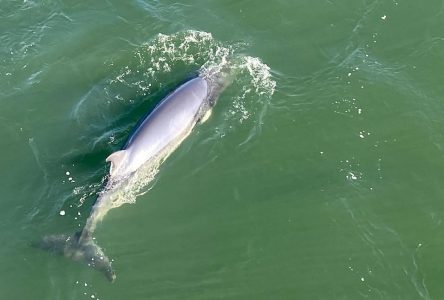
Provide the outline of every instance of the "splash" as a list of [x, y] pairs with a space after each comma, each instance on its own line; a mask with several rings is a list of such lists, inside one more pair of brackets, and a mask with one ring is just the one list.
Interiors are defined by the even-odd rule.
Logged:
[[[203, 75], [224, 69], [231, 69], [236, 80], [232, 91], [236, 90], [230, 110], [230, 114], [240, 122], [244, 121], [263, 109], [259, 105], [267, 105], [275, 91], [276, 84], [271, 75], [269, 67], [258, 58], [240, 54], [246, 44], [238, 43], [227, 45], [214, 39], [211, 33], [200, 31], [190, 30], [169, 35], [158, 34], [152, 41], [145, 43], [136, 49], [133, 55], [135, 59], [134, 64], [123, 67], [115, 77], [108, 82], [116, 90], [130, 90], [139, 96], [144, 96], [163, 86], [162, 82], [173, 74], [181, 73], [185, 75], [197, 70]], [[125, 99], [121, 93], [116, 93], [114, 98], [118, 101]]]
[[[243, 56], [234, 67], [237, 69], [237, 77], [240, 78], [238, 89], [240, 93], [234, 96], [232, 107], [230, 110], [230, 114], [237, 117], [238, 121], [242, 123], [253, 115], [258, 115], [258, 124], [262, 124], [263, 113], [271, 100], [271, 98], [275, 91], [276, 83], [272, 78], [269, 67], [257, 58], [248, 56]], [[257, 107], [261, 109], [250, 109], [251, 107], [255, 107], [254, 103], [258, 103], [262, 103], [262, 107]]]
[[151, 41], [143, 44], [134, 51], [133, 56], [135, 59], [132, 64], [124, 67], [114, 79], [110, 80], [110, 84], [118, 88], [126, 87], [130, 88], [139, 95], [146, 95], [155, 88], [158, 88], [166, 75], [170, 75], [181, 71], [190, 72], [204, 65], [208, 68], [212, 66], [223, 64], [234, 52], [236, 46], [224, 46], [220, 43], [214, 40], [210, 33], [191, 30], [170, 35], [159, 34]]

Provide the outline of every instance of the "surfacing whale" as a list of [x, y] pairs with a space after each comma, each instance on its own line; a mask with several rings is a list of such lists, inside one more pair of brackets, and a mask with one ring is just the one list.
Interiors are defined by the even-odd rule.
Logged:
[[155, 108], [138, 126], [120, 151], [115, 152], [108, 156], [105, 162], [110, 162], [110, 170], [108, 179], [103, 189], [99, 194], [83, 229], [73, 235], [62, 234], [46, 236], [34, 245], [56, 254], [65, 256], [77, 261], [83, 262], [100, 271], [111, 281], [115, 281], [116, 275], [112, 268], [110, 259], [105, 255], [103, 250], [97, 245], [93, 236], [97, 224], [107, 213], [111, 209], [118, 206], [114, 201], [114, 196], [139, 168], [153, 160], [163, 162], [180, 144], [190, 133], [196, 124], [205, 121], [209, 116], [212, 108], [215, 104], [220, 93], [227, 85], [227, 73], [222, 72], [212, 73], [214, 74], [200, 75], [182, 84], [160, 102]]

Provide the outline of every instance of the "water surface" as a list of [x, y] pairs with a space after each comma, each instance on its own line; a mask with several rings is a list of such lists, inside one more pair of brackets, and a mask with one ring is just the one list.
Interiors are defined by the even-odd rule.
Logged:
[[[444, 246], [443, 127], [444, 5], [442, 1], [237, 1], [31, 1], [1, 1], [0, 6], [0, 177], [1, 204], [0, 293], [2, 299], [415, 299], [444, 299], [442, 250]], [[228, 58], [237, 70], [236, 80], [220, 97], [209, 121], [197, 128], [161, 167], [153, 180], [125, 205], [110, 212], [96, 230], [96, 239], [112, 260], [118, 279], [112, 284], [91, 268], [30, 247], [30, 242], [47, 234], [76, 232], [83, 225], [108, 170], [104, 159], [122, 146], [138, 120], [178, 84], [204, 66], [219, 64]]]

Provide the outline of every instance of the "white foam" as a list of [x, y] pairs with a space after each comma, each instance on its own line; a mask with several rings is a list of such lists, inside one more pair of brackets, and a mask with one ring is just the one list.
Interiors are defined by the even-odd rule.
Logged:
[[[261, 104], [268, 102], [275, 91], [276, 83], [272, 78], [269, 66], [262, 62], [259, 58], [237, 54], [237, 52], [243, 45], [238, 43], [228, 44], [217, 41], [209, 32], [189, 30], [168, 35], [159, 33], [153, 40], [145, 43], [134, 52], [134, 56], [138, 62], [135, 67], [125, 66], [110, 83], [132, 88], [139, 94], [146, 95], [155, 87], [162, 84], [161, 80], [164, 76], [173, 72], [179, 67], [185, 66], [189, 71], [200, 69], [199, 73], [204, 76], [211, 72], [216, 72], [228, 68], [235, 71], [236, 83], [241, 83], [241, 87], [237, 86], [230, 113], [235, 118], [241, 123], [258, 112], [263, 110]], [[249, 103], [247, 99], [254, 99], [256, 105]]]

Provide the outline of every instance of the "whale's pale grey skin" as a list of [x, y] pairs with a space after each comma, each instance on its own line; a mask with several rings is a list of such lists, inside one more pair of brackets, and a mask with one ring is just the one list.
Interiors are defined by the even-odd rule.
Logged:
[[172, 142], [182, 137], [195, 125], [198, 120], [209, 107], [209, 104], [205, 103], [209, 91], [207, 79], [197, 77], [187, 82], [178, 88], [156, 107], [154, 111], [144, 120], [127, 142], [122, 150], [114, 153], [107, 158], [107, 161], [111, 162], [110, 174], [111, 178], [127, 176], [135, 171], [150, 158], [158, 154]]
[[97, 224], [109, 210], [115, 207], [111, 195], [137, 170], [151, 159], [164, 159], [185, 139], [197, 123], [205, 121], [220, 92], [224, 87], [220, 80], [212, 80], [208, 77], [199, 76], [184, 83], [160, 102], [160, 103], [139, 125], [121, 150], [111, 154], [106, 161], [111, 163], [109, 177], [104, 189], [100, 193], [94, 205], [82, 231], [72, 235], [52, 235], [44, 237], [36, 246], [49, 250], [54, 253], [66, 256], [78, 261], [82, 261], [104, 273], [109, 280], [113, 281], [116, 277], [109, 260], [101, 249], [95, 242], [92, 236]]

